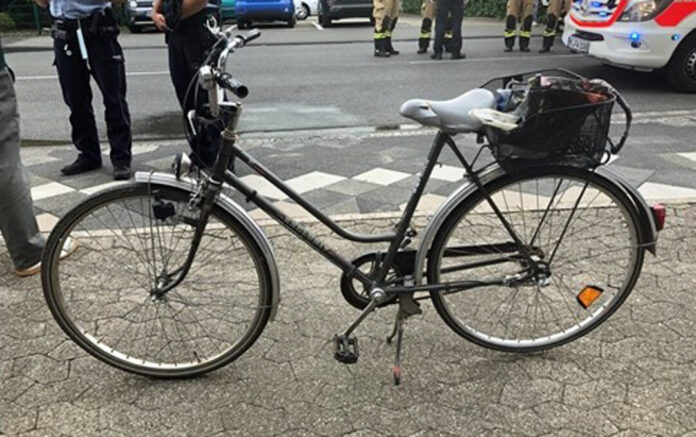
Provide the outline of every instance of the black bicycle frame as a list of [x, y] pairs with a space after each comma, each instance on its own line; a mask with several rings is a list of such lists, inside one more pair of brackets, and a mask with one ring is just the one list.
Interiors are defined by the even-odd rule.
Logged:
[[[347, 276], [360, 280], [366, 287], [381, 287], [389, 271], [394, 264], [399, 250], [407, 237], [411, 220], [443, 148], [449, 146], [464, 166], [471, 179], [485, 194], [494, 211], [510, 234], [514, 242], [509, 244], [508, 249], [512, 252], [515, 248], [531, 265], [535, 264], [529, 252], [485, 190], [473, 169], [465, 159], [450, 136], [442, 131], [438, 132], [431, 146], [424, 169], [400, 219], [394, 233], [379, 235], [364, 235], [351, 232], [344, 229], [320, 211], [250, 155], [236, 145], [237, 136], [234, 130], [241, 108], [234, 106], [230, 125], [222, 134], [221, 148], [213, 168], [212, 176], [207, 180], [212, 193], [217, 193], [224, 181], [303, 241], [343, 271]], [[288, 216], [231, 172], [227, 168], [233, 156], [248, 165], [252, 170], [265, 179], [338, 235], [351, 241], [362, 243], [389, 242], [389, 247], [375, 278], [370, 278], [353, 264], [324, 243], [300, 223]], [[388, 287], [391, 293], [412, 293], [418, 291], [437, 291], [452, 292], [487, 285], [499, 285], [505, 282], [501, 279], [493, 281], [460, 281], [438, 284]]]

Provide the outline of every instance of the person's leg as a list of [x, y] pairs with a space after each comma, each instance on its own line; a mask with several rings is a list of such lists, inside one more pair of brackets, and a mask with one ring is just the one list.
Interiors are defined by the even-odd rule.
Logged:
[[54, 45], [55, 65], [57, 70], [63, 98], [71, 113], [69, 118], [72, 129], [72, 137], [73, 143], [80, 153], [80, 158], [94, 167], [100, 166], [102, 161], [96, 124], [92, 104], [92, 93], [90, 85], [90, 75], [87, 65], [80, 55], [80, 49], [74, 34], [70, 34], [66, 40], [54, 39]]
[[516, 34], [517, 36], [517, 22], [519, 14], [519, 6], [520, 0], [508, 0], [507, 6], [506, 19], [506, 26], [504, 31], [504, 35], [505, 51], [508, 52], [513, 50]]
[[463, 0], [453, 0], [451, 10], [452, 35], [451, 50], [453, 59], [459, 59], [465, 57], [462, 53], [462, 38], [461, 29], [463, 17]]
[[97, 35], [88, 33], [86, 40], [89, 52], [91, 72], [102, 93], [105, 110], [105, 119], [107, 126], [107, 133], [111, 147], [110, 156], [114, 168], [124, 167], [130, 167], [132, 159], [131, 149], [132, 145], [131, 120], [128, 105], [126, 101], [126, 79], [123, 53], [115, 35]]
[[435, 19], [436, 11], [436, 3], [432, 0], [424, 0], [421, 9], [421, 13], [423, 17], [419, 39], [419, 46], [418, 53], [421, 54], [427, 52], [428, 47], [431, 36], [433, 20]]
[[551, 0], [551, 1], [547, 9], [547, 23], [543, 35], [543, 40], [541, 53], [549, 52], [553, 45], [556, 34], [557, 21], [560, 16], [562, 4], [561, 0]]
[[533, 20], [533, 0], [523, 0], [521, 7], [522, 9], [522, 23], [521, 28], [519, 34], [519, 42], [520, 50], [524, 52], [529, 52], [529, 45], [531, 37], [531, 32]]
[[20, 270], [26, 269], [40, 262], [42, 250], [45, 242], [39, 231], [34, 214], [30, 191], [29, 175], [20, 160], [19, 147], [19, 118], [16, 97], [10, 76], [4, 68], [0, 73], [0, 230], [5, 241], [15, 269]]
[[390, 26], [388, 11], [389, 0], [373, 0], [374, 35], [374, 56], [379, 57], [389, 57], [390, 55], [386, 47], [386, 33]]
[[392, 34], [395, 29], [396, 25], [398, 21], [400, 5], [400, 0], [391, 0], [390, 11], [389, 15], [390, 17], [390, 26], [385, 39], [386, 41], [386, 48], [390, 55], [397, 55], [401, 53], [392, 46]]
[[450, 0], [438, 0], [437, 7], [437, 15], [435, 28], [434, 51], [433, 57], [436, 59], [441, 58], [443, 52], [444, 40], [444, 35], [447, 19], [450, 9]]

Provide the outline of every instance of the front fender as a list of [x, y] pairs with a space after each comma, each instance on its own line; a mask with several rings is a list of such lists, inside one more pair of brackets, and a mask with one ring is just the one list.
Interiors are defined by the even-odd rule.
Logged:
[[[218, 197], [217, 204], [233, 217], [241, 223], [253, 238], [254, 242], [258, 244], [263, 254], [268, 265], [271, 279], [272, 305], [270, 320], [274, 320], [280, 300], [280, 283], [278, 270], [276, 260], [272, 246], [266, 234], [253, 220], [243, 208], [234, 201], [220, 192]], [[147, 172], [136, 172], [135, 177], [135, 182], [162, 185], [176, 188], [191, 192], [195, 186], [195, 182], [193, 180], [186, 178], [179, 180], [172, 174], [155, 172], [151, 173]]]

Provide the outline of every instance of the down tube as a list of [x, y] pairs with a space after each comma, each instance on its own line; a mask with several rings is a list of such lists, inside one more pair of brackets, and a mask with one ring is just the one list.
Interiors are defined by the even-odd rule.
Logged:
[[341, 256], [321, 241], [299, 223], [285, 214], [237, 178], [231, 171], [227, 170], [225, 174], [225, 181], [234, 188], [240, 192], [295, 235], [347, 274], [351, 274], [366, 285], [371, 284], [371, 280], [348, 260]]

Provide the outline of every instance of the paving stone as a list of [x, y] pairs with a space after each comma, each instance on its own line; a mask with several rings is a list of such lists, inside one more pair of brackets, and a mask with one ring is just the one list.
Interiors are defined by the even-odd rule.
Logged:
[[[0, 432], [9, 435], [109, 435], [286, 436], [380, 435], [391, 436], [574, 436], [693, 435], [695, 430], [696, 360], [693, 264], [687, 250], [695, 241], [692, 223], [696, 223], [696, 208], [679, 206], [669, 210], [674, 224], [662, 233], [659, 258], [646, 257], [644, 275], [622, 308], [591, 334], [562, 347], [539, 353], [518, 355], [494, 352], [468, 342], [449, 330], [429, 303], [422, 301], [423, 315], [407, 320], [402, 385], [394, 387], [390, 376], [395, 350], [383, 341], [393, 323], [395, 307], [383, 308], [357, 329], [362, 353], [358, 364], [344, 367], [332, 358], [331, 337], [357, 317], [358, 311], [346, 305], [337, 288], [341, 272], [317, 254], [311, 253], [279, 227], [265, 227], [276, 249], [283, 279], [282, 303], [276, 321], [269, 324], [259, 340], [240, 359], [204, 377], [181, 381], [151, 379], [127, 374], [98, 361], [73, 344], [56, 325], [44, 302], [39, 277], [21, 280], [12, 276], [7, 255], [0, 243], [0, 385]], [[353, 256], [371, 248], [345, 243], [315, 223], [308, 228], [334, 247]], [[396, 220], [390, 218], [340, 223], [355, 232], [386, 232]], [[407, 190], [397, 182], [386, 190]], [[422, 230], [425, 218], [419, 217], [415, 226]], [[678, 260], [677, 250], [685, 251], [683, 260]]]

